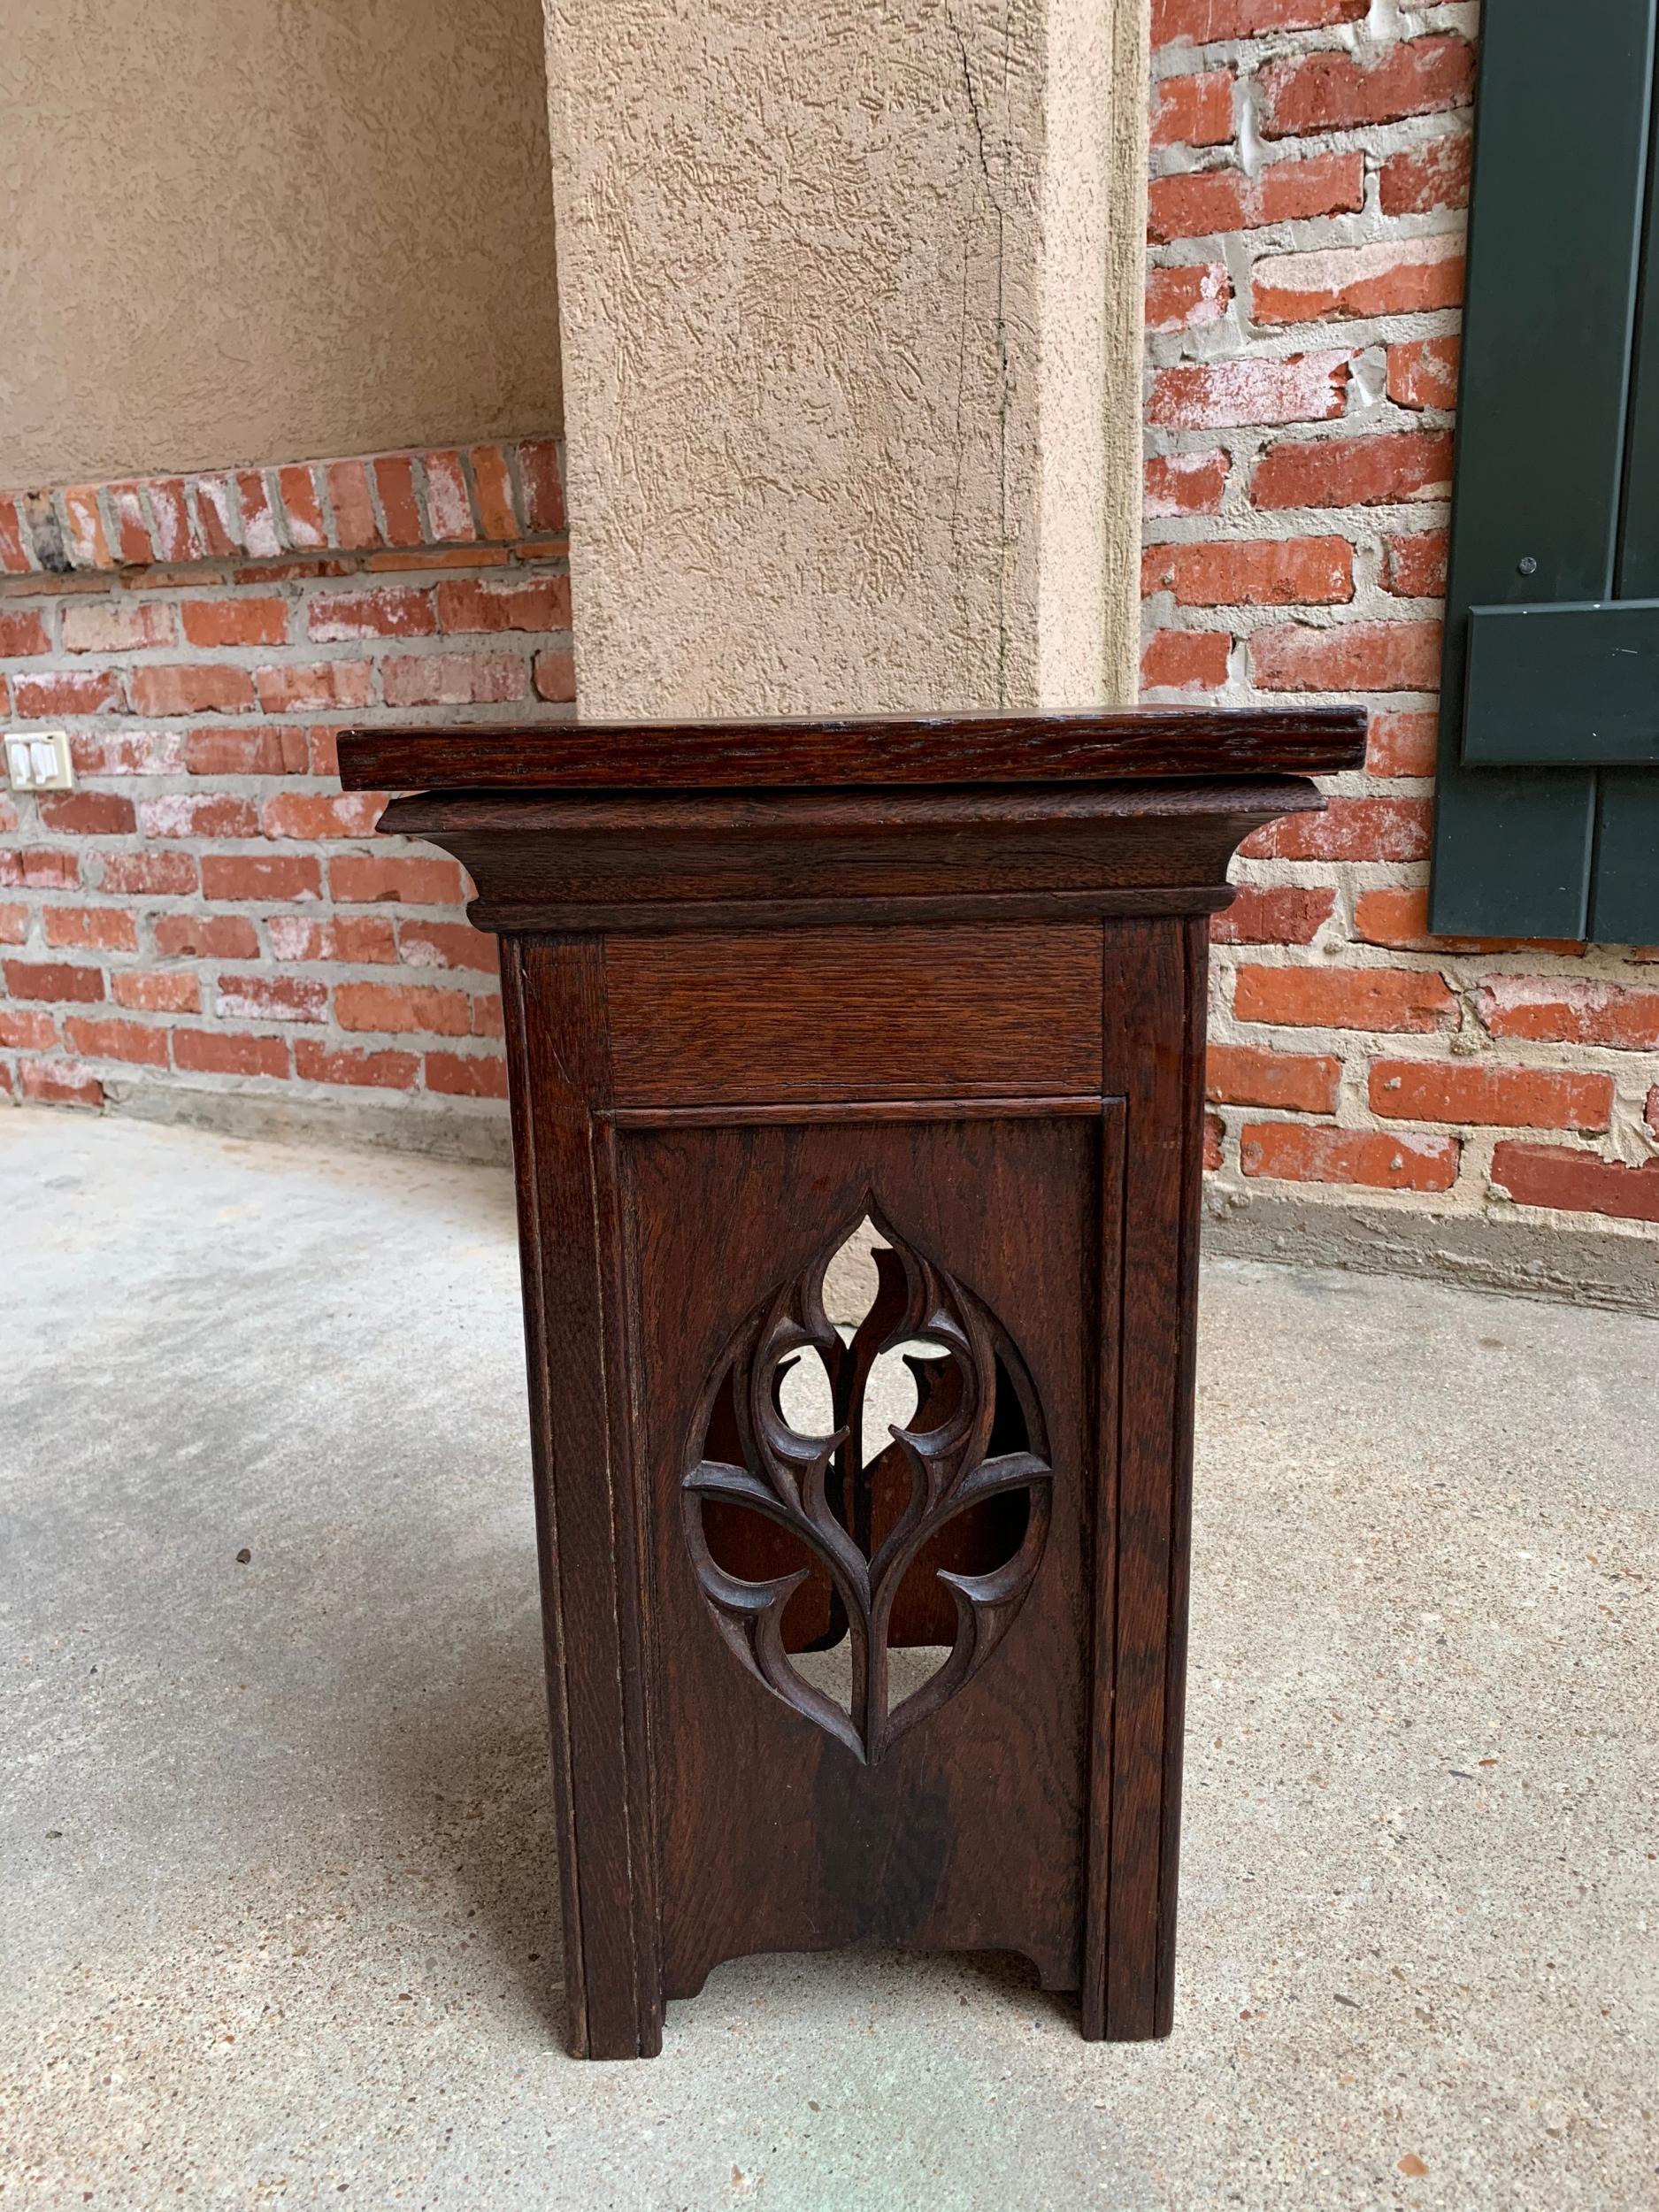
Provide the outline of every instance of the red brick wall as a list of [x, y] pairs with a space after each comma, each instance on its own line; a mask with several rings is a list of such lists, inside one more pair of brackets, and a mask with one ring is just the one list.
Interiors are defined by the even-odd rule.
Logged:
[[152, 1086], [257, 1094], [313, 1106], [374, 1095], [419, 1116], [499, 1116], [504, 1091], [495, 944], [464, 921], [462, 871], [444, 856], [372, 836], [381, 799], [339, 793], [334, 738], [347, 721], [561, 718], [573, 695], [568, 562], [558, 451], [536, 442], [0, 497], [0, 717], [9, 727], [70, 729], [77, 788], [65, 794], [0, 798], [0, 1095], [97, 1107]]
[[1375, 718], [1365, 772], [1332, 780], [1326, 816], [1291, 822], [1251, 841], [1235, 873], [1244, 888], [1216, 932], [1209, 1142], [1216, 1187], [1476, 1216], [1560, 1209], [1559, 1220], [1659, 1221], [1659, 949], [1449, 942], [1428, 937], [1425, 908], [1476, 28], [1472, 6], [1397, 7], [1360, 0], [1154, 0], [1145, 682], [1153, 699], [1202, 695], [1231, 703], [1363, 696]]

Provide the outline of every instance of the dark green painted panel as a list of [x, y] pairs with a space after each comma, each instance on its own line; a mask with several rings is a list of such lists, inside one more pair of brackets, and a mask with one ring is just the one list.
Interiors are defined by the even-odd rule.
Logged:
[[[1659, 160], [1650, 140], [1645, 234], [1632, 385], [1616, 589], [1621, 598], [1659, 598]], [[1598, 781], [1598, 825], [1593, 866], [1589, 935], [1601, 943], [1659, 943], [1659, 771], [1603, 772]]]
[[1659, 771], [1603, 773], [1600, 780], [1600, 818], [1596, 844], [1594, 895], [1590, 933], [1594, 942], [1617, 945], [1659, 943]]
[[1659, 765], [1659, 599], [1537, 607], [1473, 608], [1470, 612], [1463, 756], [1465, 764], [1525, 766]]
[[1611, 596], [1652, 79], [1654, 0], [1600, 0], [1591, 8], [1563, 8], [1558, 0], [1506, 0], [1484, 11], [1442, 695], [1430, 926], [1440, 933], [1579, 938], [1586, 929], [1596, 785], [1593, 772], [1470, 767], [1462, 759], [1468, 611], [1473, 606], [1602, 600]]

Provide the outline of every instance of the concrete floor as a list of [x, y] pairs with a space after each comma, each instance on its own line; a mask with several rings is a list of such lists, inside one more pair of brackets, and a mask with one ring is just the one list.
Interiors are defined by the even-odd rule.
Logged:
[[1091, 2047], [1012, 1964], [863, 1955], [733, 1963], [670, 2014], [664, 2057], [650, 2065], [579, 2065], [562, 2055], [513, 1233], [508, 1183], [499, 1171], [250, 1145], [188, 1132], [17, 1111], [0, 1115], [0, 1279], [4, 1279], [4, 1947], [0, 1986], [0, 2206], [245, 2207], [267, 2203], [687, 2212], [752, 2202], [775, 2212], [1036, 2212], [1037, 2208], [1653, 2207], [1659, 2199], [1659, 1758], [1655, 1756], [1656, 1323], [1389, 1280], [1218, 1264], [1205, 1283], [1184, 1915], [1177, 2034], [1161, 2047]]

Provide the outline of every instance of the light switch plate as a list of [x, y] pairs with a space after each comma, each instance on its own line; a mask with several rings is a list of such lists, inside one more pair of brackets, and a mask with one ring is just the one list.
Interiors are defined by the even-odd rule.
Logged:
[[67, 732], [49, 730], [35, 732], [7, 732], [4, 738], [8, 780], [12, 788], [22, 792], [64, 790], [74, 787]]

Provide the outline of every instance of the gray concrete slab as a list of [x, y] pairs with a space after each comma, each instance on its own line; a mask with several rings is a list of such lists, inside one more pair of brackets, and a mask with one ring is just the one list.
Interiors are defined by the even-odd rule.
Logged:
[[773, 2212], [1251, 2207], [1648, 2207], [1659, 2201], [1659, 1755], [1655, 1743], [1655, 1322], [1402, 1281], [1221, 1263], [1205, 1279], [1183, 1934], [1176, 2035], [1160, 2047], [1090, 2046], [1013, 1963], [860, 1955], [736, 1962], [670, 2015], [664, 2057], [649, 2065], [580, 2065], [562, 2054], [511, 1193], [499, 1171], [248, 1144], [206, 1133], [17, 1111], [0, 1115], [3, 1973], [0, 1977], [0, 2207], [327, 2204], [638, 2212], [762, 2204]]

